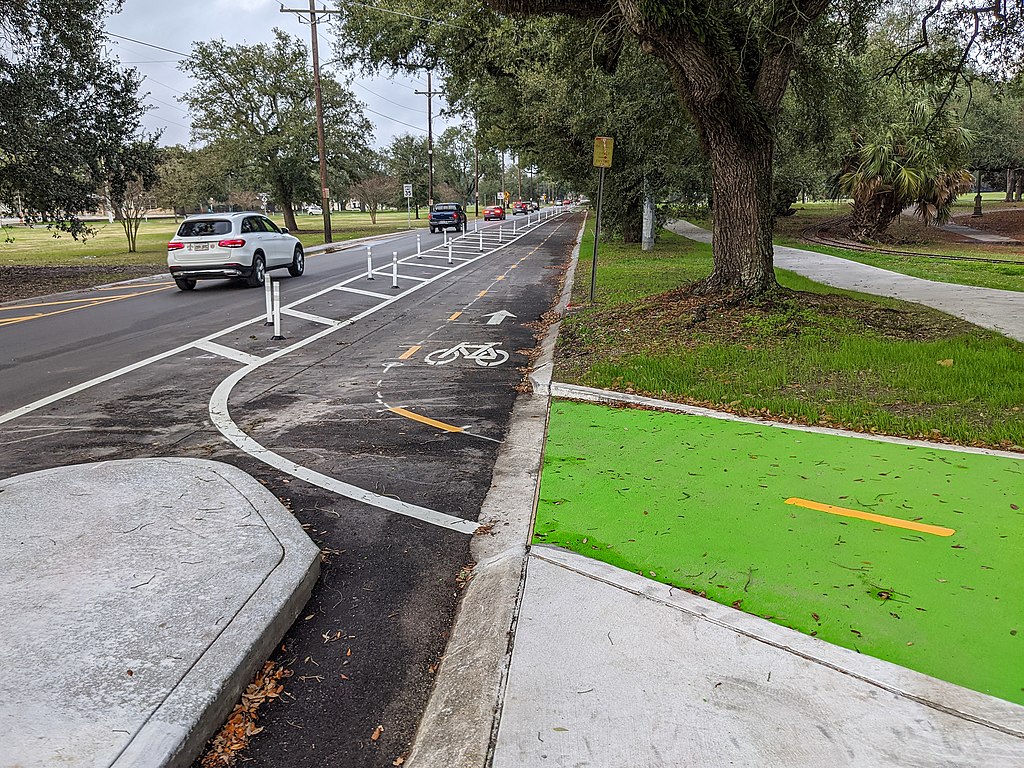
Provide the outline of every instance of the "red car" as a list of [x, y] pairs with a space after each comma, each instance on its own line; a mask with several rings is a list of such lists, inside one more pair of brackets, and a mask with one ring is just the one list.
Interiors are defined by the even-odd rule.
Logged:
[[512, 204], [512, 212], [513, 216], [520, 214], [529, 214], [529, 207], [527, 203], [522, 201], [517, 201]]
[[484, 215], [483, 217], [485, 221], [492, 220], [505, 220], [506, 216], [505, 209], [501, 206], [489, 206], [484, 209]]

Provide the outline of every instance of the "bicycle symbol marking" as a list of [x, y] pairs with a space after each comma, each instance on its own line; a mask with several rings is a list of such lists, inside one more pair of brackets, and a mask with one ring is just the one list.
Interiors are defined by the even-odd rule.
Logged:
[[437, 350], [428, 354], [425, 358], [427, 365], [444, 365], [461, 358], [474, 361], [478, 365], [484, 367], [498, 367], [509, 360], [509, 352], [497, 348], [501, 343], [473, 344], [462, 342], [450, 348]]

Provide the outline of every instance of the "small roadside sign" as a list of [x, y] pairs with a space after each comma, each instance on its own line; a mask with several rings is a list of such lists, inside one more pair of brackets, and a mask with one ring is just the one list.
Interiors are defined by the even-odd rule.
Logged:
[[609, 137], [599, 137], [595, 137], [594, 146], [594, 155], [593, 166], [600, 168], [610, 168], [612, 164], [612, 160], [614, 144], [614, 139]]
[[403, 184], [404, 193], [404, 197], [408, 199], [413, 197], [413, 184]]

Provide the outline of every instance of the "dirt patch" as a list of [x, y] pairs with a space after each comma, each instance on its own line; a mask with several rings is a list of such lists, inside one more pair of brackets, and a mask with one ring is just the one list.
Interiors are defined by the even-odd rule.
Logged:
[[136, 278], [161, 274], [161, 268], [152, 265], [70, 266], [14, 266], [0, 266], [0, 303], [79, 289]]

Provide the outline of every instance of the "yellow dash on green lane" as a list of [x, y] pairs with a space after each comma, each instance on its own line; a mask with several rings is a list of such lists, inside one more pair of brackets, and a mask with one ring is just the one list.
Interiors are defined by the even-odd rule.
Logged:
[[458, 311], [454, 313], [448, 318], [449, 321], [453, 321], [460, 317], [462, 313], [461, 311]]
[[785, 503], [813, 510], [835, 515], [860, 519], [900, 528], [946, 537], [953, 535], [956, 531], [954, 529], [870, 513], [797, 498], [788, 498]]
[[422, 348], [419, 344], [411, 347], [399, 357], [400, 360], [404, 360], [408, 359], [414, 355], [418, 351]]
[[396, 414], [441, 430], [448, 432], [464, 432], [463, 428], [455, 426], [420, 415], [401, 407], [393, 407], [388, 410]]

